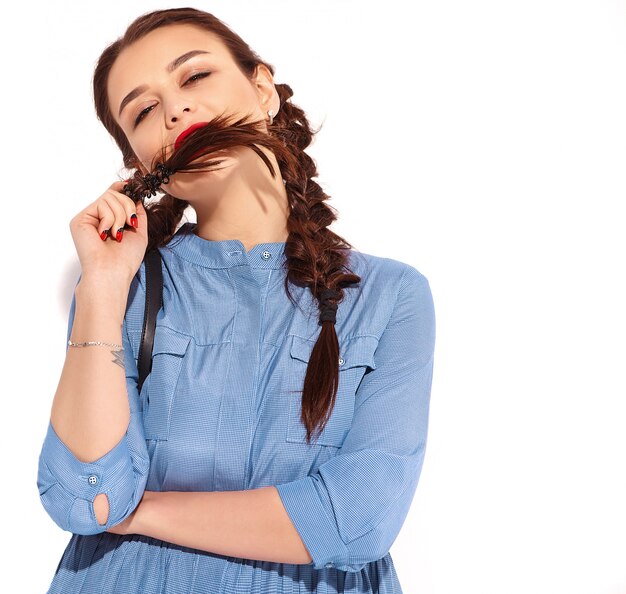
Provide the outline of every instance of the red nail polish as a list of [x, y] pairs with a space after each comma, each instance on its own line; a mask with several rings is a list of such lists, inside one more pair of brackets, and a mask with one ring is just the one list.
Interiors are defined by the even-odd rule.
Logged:
[[122, 230], [118, 230], [116, 234], [116, 239], [119, 243], [120, 242], [122, 241], [122, 237], [123, 235]]
[[138, 219], [136, 214], [132, 214], [130, 220], [131, 225], [135, 228], [138, 228]]
[[104, 231], [100, 234], [101, 239], [104, 241], [106, 239], [107, 235], [107, 231], [106, 230]]

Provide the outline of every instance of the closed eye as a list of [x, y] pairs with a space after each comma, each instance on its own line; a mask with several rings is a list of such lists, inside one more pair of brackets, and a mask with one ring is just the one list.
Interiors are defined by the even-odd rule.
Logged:
[[193, 75], [188, 79], [185, 82], [183, 86], [184, 86], [191, 82], [194, 82], [202, 78], [204, 78], [210, 75], [210, 72], [200, 72]]
[[[197, 73], [189, 77], [182, 86], [185, 86], [196, 81], [209, 76], [211, 73], [207, 71]], [[154, 105], [147, 107], [139, 113], [134, 123], [136, 127], [143, 119], [152, 109]]]
[[156, 107], [153, 105], [147, 107], [139, 113], [134, 123], [135, 127], [139, 124], [144, 117], [150, 112], [153, 107]]

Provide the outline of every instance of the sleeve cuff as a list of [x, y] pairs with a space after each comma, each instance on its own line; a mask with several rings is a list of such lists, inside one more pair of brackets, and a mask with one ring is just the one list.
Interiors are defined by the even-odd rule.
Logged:
[[329, 510], [325, 507], [315, 483], [322, 480], [319, 476], [308, 476], [302, 479], [276, 486], [284, 506], [288, 514], [312, 558], [312, 564], [315, 569], [320, 569], [343, 566], [347, 564], [348, 550], [338, 534], [334, 520], [329, 514], [332, 510], [328, 501]]
[[[121, 521], [121, 516], [127, 512], [128, 502], [132, 501], [135, 488], [132, 462], [126, 435], [108, 452], [94, 462], [81, 462], [61, 440], [49, 421], [47, 432], [40, 457], [40, 464], [46, 467], [48, 480], [53, 479], [59, 485], [39, 483], [40, 496], [51, 489], [50, 498], [60, 488], [74, 500], [67, 518], [54, 518], [62, 528], [80, 534], [95, 534], [103, 531]], [[109, 501], [109, 513], [106, 524], [102, 525], [98, 523], [93, 510], [93, 499], [100, 493], [105, 493]]]

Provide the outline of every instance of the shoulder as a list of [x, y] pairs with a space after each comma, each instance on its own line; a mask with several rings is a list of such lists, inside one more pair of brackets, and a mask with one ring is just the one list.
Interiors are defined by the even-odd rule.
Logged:
[[352, 249], [349, 253], [349, 266], [350, 270], [361, 277], [361, 284], [377, 285], [379, 289], [386, 286], [388, 292], [397, 294], [406, 289], [409, 285], [413, 288], [420, 286], [426, 287], [429, 283], [425, 275], [416, 267], [406, 262], [396, 259], [369, 254]]
[[367, 309], [367, 315], [358, 316], [362, 323], [370, 327], [370, 333], [380, 337], [387, 326], [407, 318], [407, 316], [419, 315], [429, 320], [434, 320], [434, 308], [432, 295], [428, 279], [418, 268], [404, 261], [370, 254], [350, 249], [348, 268], [352, 272], [360, 276], [361, 280], [351, 298], [356, 309]]

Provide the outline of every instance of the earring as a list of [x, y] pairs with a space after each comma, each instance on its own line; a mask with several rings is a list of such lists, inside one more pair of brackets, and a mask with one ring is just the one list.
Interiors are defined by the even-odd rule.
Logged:
[[268, 113], [269, 121], [269, 125], [271, 125], [273, 124], [273, 120], [274, 114], [273, 110], [269, 110]]

